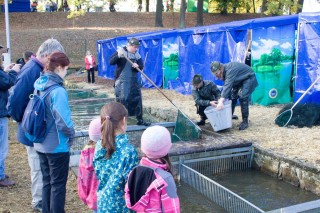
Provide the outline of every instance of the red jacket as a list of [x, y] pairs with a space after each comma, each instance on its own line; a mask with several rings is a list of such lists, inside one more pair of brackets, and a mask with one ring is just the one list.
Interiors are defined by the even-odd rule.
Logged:
[[91, 209], [93, 210], [97, 210], [97, 194], [98, 182], [94, 169], [93, 164], [93, 160], [95, 149], [96, 148], [92, 147], [87, 148], [85, 147], [81, 152], [79, 167], [78, 174], [78, 194], [80, 198], [83, 202], [85, 204]]
[[84, 58], [86, 69], [87, 70], [91, 69], [90, 68], [90, 64], [93, 68], [94, 67], [96, 66], [96, 62], [94, 56], [90, 55], [92, 59], [92, 64], [90, 63], [87, 57], [87, 56]]
[[176, 186], [173, 177], [170, 173], [166, 171], [166, 165], [158, 163], [151, 161], [147, 158], [141, 158], [140, 165], [134, 168], [129, 175], [127, 183], [125, 187], [125, 194], [126, 204], [128, 208], [138, 212], [168, 213], [180, 213], [180, 202], [176, 192]]

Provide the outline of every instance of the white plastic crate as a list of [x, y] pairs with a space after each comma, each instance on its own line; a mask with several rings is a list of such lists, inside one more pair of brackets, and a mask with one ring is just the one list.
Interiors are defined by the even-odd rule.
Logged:
[[218, 131], [230, 128], [232, 127], [232, 118], [231, 101], [227, 101], [224, 103], [224, 107], [222, 110], [218, 111], [215, 107], [211, 106], [208, 106], [204, 111], [204, 112], [209, 120], [210, 123], [214, 131]]

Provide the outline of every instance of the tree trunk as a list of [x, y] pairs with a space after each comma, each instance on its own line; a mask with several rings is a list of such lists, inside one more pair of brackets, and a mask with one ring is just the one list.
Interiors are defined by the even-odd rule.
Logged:
[[198, 0], [197, 5], [197, 22], [196, 26], [203, 26], [203, 0]]
[[155, 27], [163, 27], [162, 18], [162, 2], [163, 4], [162, 0], [157, 0], [156, 9], [155, 25]]
[[261, 15], [264, 16], [264, 11], [265, 13], [267, 9], [266, 2], [267, 4], [267, 0], [263, 0], [262, 2], [261, 9]]
[[[283, 15], [283, 3], [282, 5], [281, 1], [279, 1], [278, 10], [280, 14], [279, 15]], [[279, 14], [274, 14], [272, 14], [276, 16], [277, 15]], [[280, 12], [281, 11], [281, 13], [280, 13]]]
[[302, 8], [304, 3], [304, 0], [298, 0], [297, 7], [298, 7], [297, 10], [297, 14], [302, 12]]
[[146, 12], [149, 12], [149, 0], [146, 0]]
[[255, 2], [255, 0], [252, 0], [253, 4], [253, 12], [256, 13]]
[[187, 7], [186, 2], [185, 0], [181, 0], [180, 11], [179, 27], [180, 28], [185, 28], [185, 12]]

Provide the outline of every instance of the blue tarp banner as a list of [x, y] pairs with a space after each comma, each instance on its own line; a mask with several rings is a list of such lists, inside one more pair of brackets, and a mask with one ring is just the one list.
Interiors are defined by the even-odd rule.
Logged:
[[259, 85], [255, 90], [252, 96], [252, 102], [258, 104], [264, 105], [277, 104], [282, 104], [291, 102], [290, 83], [293, 72], [294, 49], [296, 24], [287, 25], [256, 29], [252, 30], [252, 67], [256, 74]]
[[[296, 61], [297, 71], [296, 73], [295, 84], [294, 101], [297, 101], [310, 86], [317, 78], [320, 74], [320, 13], [301, 13], [299, 17], [299, 34], [297, 62]], [[300, 103], [304, 103], [306, 102], [313, 103], [320, 103], [320, 80], [302, 100]]]
[[100, 76], [106, 78], [113, 79], [114, 75], [114, 71], [115, 67], [110, 65], [109, 63], [109, 59], [111, 55], [115, 52], [117, 48], [116, 41], [115, 39], [108, 39], [110, 40], [97, 41], [98, 61], [99, 62], [98, 67], [98, 76]]
[[181, 79], [179, 68], [179, 56], [179, 48], [178, 37], [176, 36], [166, 36], [162, 41], [162, 53], [163, 75], [163, 88], [166, 89], [175, 89], [178, 87], [180, 88], [182, 93], [186, 93], [182, 82]]
[[[141, 47], [140, 45], [139, 51], [144, 63], [144, 67], [143, 71], [149, 79], [151, 79], [158, 87], [162, 87], [162, 81], [163, 77], [162, 68], [162, 38], [159, 33], [158, 35], [150, 36], [142, 36], [138, 38], [141, 40]], [[146, 88], [150, 88], [153, 87], [151, 83], [141, 75], [142, 81], [142, 86]]]
[[[115, 66], [109, 66], [109, 59], [112, 53], [118, 48], [125, 46], [128, 39], [135, 37], [141, 41], [141, 46], [139, 52], [145, 63], [144, 73], [159, 87], [167, 89], [173, 89], [183, 94], [190, 94], [192, 87], [191, 82], [194, 74], [201, 74], [204, 79], [211, 80], [219, 85], [223, 85], [223, 82], [214, 78], [210, 71], [210, 65], [212, 61], [219, 61], [222, 63], [235, 62], [244, 62], [248, 38], [248, 34], [249, 30], [253, 30], [253, 35], [261, 36], [260, 40], [270, 38], [279, 42], [279, 46], [289, 43], [292, 47], [289, 52], [285, 52], [285, 55], [292, 55], [294, 48], [295, 29], [298, 22], [298, 15], [281, 16], [238, 21], [207, 26], [175, 30], [167, 30], [151, 32], [133, 34], [112, 39], [102, 40], [97, 42], [99, 65], [99, 76], [101, 76], [113, 79], [113, 73]], [[283, 71], [286, 74], [279, 79], [279, 85], [282, 86], [290, 80], [291, 72], [289, 70]], [[290, 86], [283, 86], [285, 99], [282, 103], [290, 102]], [[151, 88], [153, 86], [142, 77], [142, 82], [143, 87]], [[292, 59], [286, 66], [292, 68]], [[320, 27], [314, 26], [313, 32]], [[258, 53], [257, 48], [252, 54]], [[272, 102], [262, 103], [267, 105]], [[298, 86], [301, 82], [295, 82]], [[320, 52], [318, 47], [317, 52]]]
[[[8, 11], [11, 12], [31, 12], [30, 4], [30, 0], [12, 0], [12, 2], [8, 4]], [[4, 5], [1, 5], [1, 8], [2, 12], [6, 12], [4, 10]]]

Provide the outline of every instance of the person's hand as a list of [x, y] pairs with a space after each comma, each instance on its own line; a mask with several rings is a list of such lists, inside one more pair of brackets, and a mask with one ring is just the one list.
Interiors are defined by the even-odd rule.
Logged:
[[120, 58], [123, 57], [124, 53], [125, 55], [125, 50], [122, 48], [121, 48], [117, 50], [118, 54], [119, 59]]
[[214, 107], [217, 107], [218, 101], [210, 101], [210, 105]]
[[21, 64], [15, 64], [13, 63], [9, 65], [4, 68], [4, 71], [8, 72], [8, 71], [12, 70], [16, 72], [20, 72], [21, 66]]
[[133, 63], [132, 66], [134, 68], [138, 68], [140, 66], [136, 63]]
[[217, 105], [217, 110], [219, 110], [219, 111], [223, 109], [224, 108], [224, 104], [223, 101], [219, 101]]

